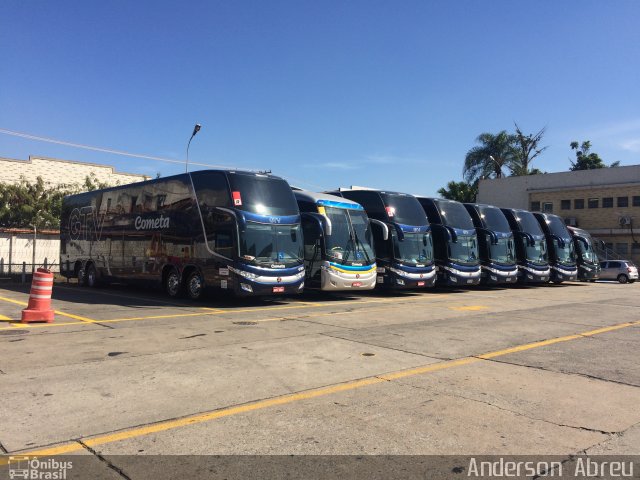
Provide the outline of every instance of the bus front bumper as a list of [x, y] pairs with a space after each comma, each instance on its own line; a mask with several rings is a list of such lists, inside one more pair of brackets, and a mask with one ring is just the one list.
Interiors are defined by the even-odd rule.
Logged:
[[527, 266], [519, 265], [519, 279], [520, 283], [546, 283], [550, 280], [551, 274], [550, 268], [542, 270], [532, 268]]
[[304, 282], [305, 274], [304, 270], [292, 275], [285, 276], [265, 275], [255, 275], [243, 270], [229, 267], [229, 269], [235, 278], [233, 278], [234, 284], [233, 291], [238, 296], [255, 296], [297, 294], [302, 293], [304, 286]]
[[586, 281], [595, 280], [599, 279], [601, 271], [601, 269], [599, 266], [587, 265], [578, 265], [578, 279], [582, 281]]
[[321, 270], [321, 290], [326, 291], [364, 290], [370, 290], [374, 288], [376, 284], [376, 270], [375, 265], [371, 270], [363, 272], [355, 272], [339, 271], [333, 268], [327, 268], [323, 267]]
[[569, 269], [564, 268], [556, 266], [551, 266], [551, 281], [555, 283], [560, 283], [566, 281], [576, 281], [578, 276], [578, 272], [577, 268]]
[[438, 280], [442, 285], [451, 286], [457, 286], [461, 287], [478, 285], [481, 280], [481, 272], [480, 267], [475, 271], [464, 271], [448, 266], [438, 266]]
[[481, 283], [489, 285], [508, 284], [516, 283], [518, 279], [518, 269], [516, 265], [510, 270], [502, 270], [483, 265], [482, 268]]
[[436, 271], [435, 267], [430, 271], [423, 273], [411, 273], [392, 267], [378, 267], [377, 284], [380, 288], [403, 289], [419, 289], [427, 287], [433, 287], [436, 280]]

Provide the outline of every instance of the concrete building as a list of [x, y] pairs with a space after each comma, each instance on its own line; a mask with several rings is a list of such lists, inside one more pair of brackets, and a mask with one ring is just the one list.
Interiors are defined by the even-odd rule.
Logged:
[[112, 166], [42, 157], [30, 156], [28, 160], [20, 160], [4, 158], [0, 158], [0, 183], [17, 183], [22, 178], [34, 183], [39, 175], [47, 185], [53, 186], [62, 185], [83, 184], [87, 176], [95, 176], [100, 183], [107, 183], [111, 185], [124, 184], [143, 181], [151, 178], [144, 175], [116, 172]]
[[556, 214], [562, 217], [568, 225], [575, 225], [588, 231], [595, 237], [604, 241], [606, 246], [624, 258], [633, 260], [635, 264], [640, 264], [640, 165], [600, 169], [481, 180], [479, 184], [478, 202], [504, 207], [521, 208], [533, 211], [542, 211]]

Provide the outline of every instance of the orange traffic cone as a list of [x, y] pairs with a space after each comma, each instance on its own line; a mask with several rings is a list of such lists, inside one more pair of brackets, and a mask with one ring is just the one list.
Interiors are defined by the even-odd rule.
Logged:
[[53, 273], [46, 269], [38, 268], [33, 277], [29, 301], [27, 308], [22, 311], [22, 323], [37, 322], [53, 322], [54, 318], [54, 312], [51, 306], [51, 298], [53, 283]]

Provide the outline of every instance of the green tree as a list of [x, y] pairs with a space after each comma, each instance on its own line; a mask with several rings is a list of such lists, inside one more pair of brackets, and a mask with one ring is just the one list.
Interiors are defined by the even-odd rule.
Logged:
[[480, 145], [474, 147], [467, 152], [463, 169], [463, 174], [464, 178], [468, 183], [472, 183], [481, 178], [488, 178], [492, 177], [499, 178], [503, 176], [503, 168], [511, 168], [515, 165], [518, 153], [515, 144], [515, 136], [510, 134], [503, 130], [497, 134], [485, 133], [480, 134], [476, 140]]
[[571, 142], [570, 145], [571, 149], [576, 151], [576, 162], [571, 161], [571, 171], [586, 170], [610, 167], [617, 167], [620, 165], [620, 161], [615, 162], [608, 166], [604, 162], [597, 153], [591, 152], [591, 142], [587, 140], [580, 144], [576, 141]]
[[442, 198], [459, 201], [460, 202], [475, 202], [478, 191], [478, 183], [477, 181], [471, 184], [463, 181], [462, 182], [450, 181], [445, 188], [444, 186], [437, 191]]
[[23, 178], [16, 184], [0, 184], [0, 227], [7, 228], [22, 228], [55, 229], [59, 228], [62, 208], [62, 202], [65, 195], [73, 194], [107, 187], [109, 186], [98, 181], [94, 174], [86, 177], [85, 182], [81, 185], [76, 184], [70, 185], [47, 186], [41, 177], [37, 177], [36, 183], [30, 183]]
[[520, 175], [525, 175], [534, 174], [540, 172], [538, 169], [531, 169], [531, 164], [535, 158], [539, 156], [542, 152], [548, 148], [547, 146], [541, 147], [540, 143], [546, 131], [546, 127], [541, 129], [537, 133], [525, 135], [515, 122], [516, 132], [513, 138], [516, 155], [514, 161], [510, 166], [511, 174], [515, 176]]

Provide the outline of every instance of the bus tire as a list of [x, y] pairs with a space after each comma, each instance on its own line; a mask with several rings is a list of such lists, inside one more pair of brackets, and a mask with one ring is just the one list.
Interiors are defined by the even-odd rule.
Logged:
[[181, 278], [179, 272], [174, 268], [170, 268], [167, 272], [164, 279], [164, 289], [169, 297], [174, 298], [180, 296], [181, 290]]
[[188, 275], [186, 283], [186, 292], [190, 299], [194, 300], [198, 300], [202, 298], [204, 290], [204, 280], [202, 276], [198, 270], [194, 270]]
[[86, 268], [84, 276], [84, 285], [90, 288], [95, 288], [98, 284], [97, 270], [92, 262]]

